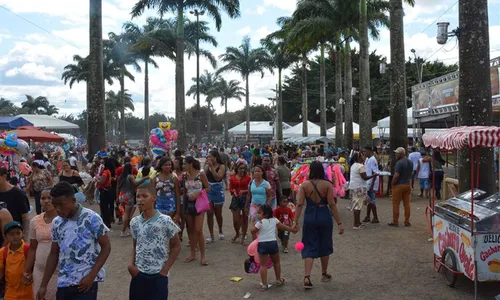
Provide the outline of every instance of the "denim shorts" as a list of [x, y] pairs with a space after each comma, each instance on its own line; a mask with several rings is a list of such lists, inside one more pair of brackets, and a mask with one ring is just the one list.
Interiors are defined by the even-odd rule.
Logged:
[[429, 179], [427, 178], [419, 178], [419, 184], [421, 189], [428, 189], [430, 188]]
[[209, 182], [210, 188], [209, 192], [207, 194], [209, 201], [213, 202], [214, 205], [223, 205], [225, 200], [223, 183], [221, 182]]
[[367, 195], [369, 199], [370, 199], [372, 204], [376, 204], [376, 195], [375, 191], [367, 191]]
[[156, 208], [159, 212], [164, 214], [177, 212], [176, 211], [176, 201], [175, 196], [176, 195], [172, 194], [169, 196], [157, 196], [156, 203]]
[[263, 255], [274, 255], [278, 253], [279, 251], [279, 249], [277, 241], [275, 240], [276, 241], [263, 242], [259, 242], [258, 245], [257, 250], [258, 254]]

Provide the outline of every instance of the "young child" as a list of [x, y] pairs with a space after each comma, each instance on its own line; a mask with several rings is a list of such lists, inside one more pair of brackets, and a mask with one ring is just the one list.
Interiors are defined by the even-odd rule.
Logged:
[[5, 279], [5, 291], [4, 300], [10, 300], [25, 299], [27, 300], [34, 299], [34, 295], [32, 283], [28, 284], [23, 284], [23, 276], [29, 245], [24, 243], [23, 238], [23, 226], [18, 222], [12, 221], [4, 225], [4, 233], [8, 244], [4, 247], [0, 249], [0, 280]]
[[175, 224], [170, 216], [162, 214], [155, 209], [156, 189], [154, 185], [150, 183], [143, 183], [137, 189], [137, 202], [141, 214], [133, 218], [130, 224], [131, 232], [133, 239], [133, 250], [132, 261], [128, 268], [129, 272], [132, 276], [129, 293], [129, 299], [134, 300], [143, 300], [168, 299], [168, 280], [169, 272], [180, 252], [180, 242], [178, 234], [180, 228]]
[[[285, 195], [280, 198], [280, 205], [274, 211], [274, 217], [278, 219], [282, 224], [293, 228], [292, 220], [294, 219], [294, 214], [291, 209], [288, 205], [289, 204], [288, 199]], [[288, 253], [289, 232], [284, 230], [278, 229], [278, 236], [281, 241], [283, 248], [283, 253]]]
[[[260, 221], [256, 222], [255, 217], [252, 217], [250, 224], [251, 224], [251, 234], [257, 234], [258, 240], [259, 240], [257, 250], [259, 257], [261, 266], [267, 266], [268, 254], [270, 256], [273, 263], [276, 277], [276, 286], [282, 286], [286, 280], [281, 277], [281, 270], [278, 244], [276, 238], [276, 229], [297, 233], [296, 230], [288, 226], [281, 224], [279, 220], [273, 217], [273, 213], [272, 208], [266, 204], [264, 205], [260, 205], [257, 211], [257, 217]], [[268, 289], [267, 276], [267, 267], [260, 267], [261, 282], [261, 289], [265, 291]]]

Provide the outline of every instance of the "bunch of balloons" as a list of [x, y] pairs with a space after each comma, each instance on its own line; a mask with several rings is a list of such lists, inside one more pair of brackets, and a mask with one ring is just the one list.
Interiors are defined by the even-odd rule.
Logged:
[[0, 136], [0, 154], [7, 156], [11, 156], [15, 154], [23, 155], [27, 155], [29, 151], [29, 147], [28, 143], [23, 140], [19, 139], [15, 133], [11, 133], [3, 132]]
[[[258, 273], [260, 269], [260, 260], [259, 255], [257, 252], [258, 243], [258, 239], [255, 239], [247, 248], [247, 252], [249, 256], [253, 257], [253, 261], [255, 262], [254, 270], [250, 273]], [[272, 261], [270, 257], [271, 256], [268, 256], [267, 267], [269, 269], [273, 267]]]
[[170, 130], [171, 124], [170, 122], [159, 122], [159, 127], [155, 128], [150, 131], [150, 144], [152, 153], [156, 155], [165, 155], [168, 150], [170, 149], [172, 141], [177, 140], [178, 136], [178, 130]]
[[[346, 192], [345, 189], [347, 183], [344, 177], [338, 164], [330, 165], [324, 162], [323, 166], [325, 173], [325, 177], [332, 183], [334, 192], [334, 197], [344, 197]], [[302, 165], [298, 165], [292, 170], [291, 175], [291, 188], [296, 192], [298, 192], [300, 185], [305, 181], [309, 179], [309, 164], [304, 164]]]

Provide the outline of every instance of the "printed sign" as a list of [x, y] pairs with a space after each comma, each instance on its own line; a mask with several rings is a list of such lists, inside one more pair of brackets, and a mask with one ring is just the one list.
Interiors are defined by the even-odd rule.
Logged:
[[470, 232], [436, 215], [434, 217], [434, 228], [433, 232], [434, 244], [434, 252], [439, 258], [447, 248], [454, 252], [456, 259], [457, 271], [464, 273], [469, 279], [474, 280], [474, 267], [475, 269], [474, 259], [473, 242], [471, 238]]
[[477, 269], [478, 281], [489, 281], [493, 280], [498, 281], [500, 280], [500, 234], [485, 234], [483, 235], [479, 235], [475, 237], [477, 242], [476, 245], [476, 253]]
[[428, 109], [429, 107], [429, 93], [427, 88], [419, 90], [417, 90], [413, 91], [413, 96], [414, 102], [415, 100], [414, 106], [416, 110], [421, 110]]

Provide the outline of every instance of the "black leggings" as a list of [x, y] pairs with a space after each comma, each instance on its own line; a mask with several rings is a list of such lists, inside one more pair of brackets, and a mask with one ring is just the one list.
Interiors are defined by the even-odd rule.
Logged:
[[100, 204], [101, 216], [105, 225], [109, 228], [111, 227], [111, 222], [113, 215], [114, 205], [114, 201], [113, 203], [114, 198], [112, 195], [111, 191], [108, 189], [100, 189]]
[[35, 205], [37, 215], [41, 214], [42, 213], [41, 202], [41, 192], [34, 191], [34, 195]]

